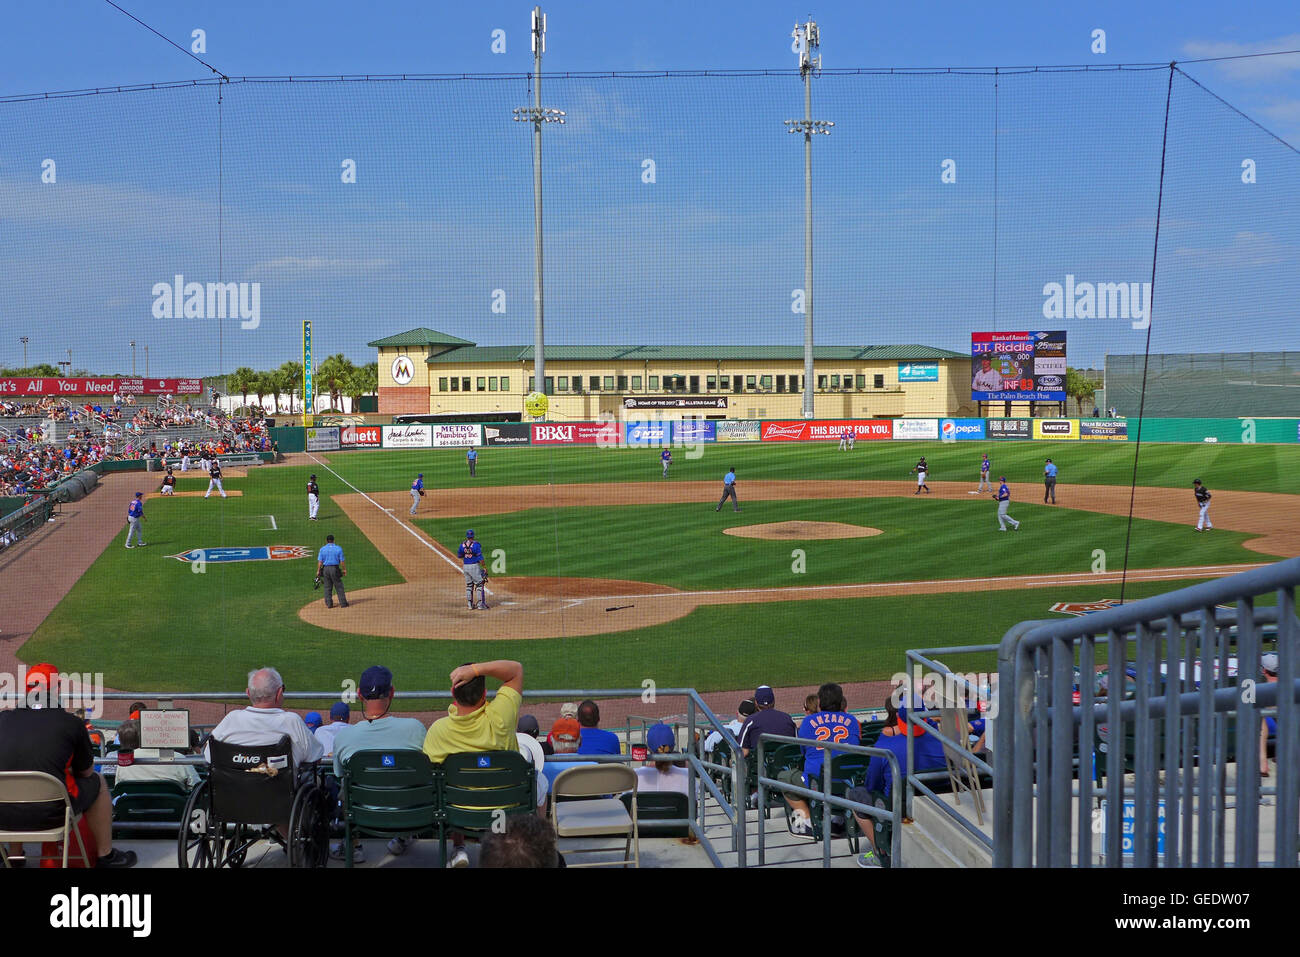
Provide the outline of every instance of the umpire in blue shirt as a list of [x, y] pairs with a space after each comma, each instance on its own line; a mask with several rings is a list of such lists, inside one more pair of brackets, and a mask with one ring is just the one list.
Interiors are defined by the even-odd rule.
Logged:
[[344, 552], [341, 547], [334, 543], [334, 536], [331, 534], [326, 536], [326, 544], [319, 550], [317, 577], [322, 578], [325, 590], [325, 603], [327, 608], [333, 608], [333, 591], [337, 590], [340, 605], [345, 608], [349, 606], [341, 579], [346, 573]]

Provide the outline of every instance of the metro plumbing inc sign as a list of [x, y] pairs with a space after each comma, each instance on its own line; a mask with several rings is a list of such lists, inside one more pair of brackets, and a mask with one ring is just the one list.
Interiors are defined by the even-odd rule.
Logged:
[[482, 445], [480, 425], [469, 423], [441, 423], [431, 425], [431, 443], [433, 447], [465, 447]]

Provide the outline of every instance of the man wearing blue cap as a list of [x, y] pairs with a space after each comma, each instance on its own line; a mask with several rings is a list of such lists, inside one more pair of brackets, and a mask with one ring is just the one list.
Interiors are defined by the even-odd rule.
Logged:
[[412, 484], [410, 489], [412, 500], [412, 505], [409, 513], [413, 516], [417, 513], [419, 498], [425, 495], [423, 479], [423, 473], [419, 473], [416, 480]]
[[[366, 750], [422, 750], [427, 731], [417, 719], [391, 716], [390, 711], [395, 691], [392, 671], [383, 666], [374, 665], [364, 670], [357, 690], [364, 707], [362, 718], [357, 724], [340, 728], [334, 737], [333, 767], [335, 775], [342, 779], [344, 766], [351, 754]], [[388, 843], [389, 854], [403, 854], [408, 846], [403, 838], [395, 838]], [[341, 842], [330, 850], [332, 859], [343, 859], [344, 850]], [[359, 841], [353, 849], [353, 862], [364, 860]], [[337, 704], [330, 710], [334, 715]]]
[[475, 539], [475, 530], [468, 529], [464, 540], [458, 548], [458, 556], [462, 559], [467, 592], [468, 606], [470, 610], [475, 610], [475, 588], [480, 589], [479, 609], [486, 610], [486, 586], [488, 579], [483, 568], [483, 560], [481, 544]]
[[142, 524], [144, 513], [142, 501], [143, 492], [136, 492], [133, 500], [128, 507], [128, 533], [125, 545], [128, 549], [133, 547], [131, 538], [135, 537], [138, 545], [142, 547], [146, 545], [143, 539]]
[[321, 744], [326, 758], [332, 758], [334, 751], [335, 739], [339, 731], [349, 726], [350, 710], [348, 704], [342, 701], [337, 701], [331, 706], [329, 714], [330, 718], [330, 723], [321, 726], [315, 730], [314, 735]]
[[315, 734], [316, 730], [320, 728], [323, 723], [323, 719], [320, 713], [316, 711], [310, 711], [304, 717], [304, 722], [307, 726], [308, 730]]

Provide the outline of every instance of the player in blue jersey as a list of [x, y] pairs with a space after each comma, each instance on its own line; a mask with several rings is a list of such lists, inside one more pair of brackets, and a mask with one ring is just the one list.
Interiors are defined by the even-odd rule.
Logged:
[[1006, 531], [1006, 522], [1010, 522], [1015, 530], [1019, 530], [1020, 522], [1008, 515], [1010, 495], [1005, 476], [1000, 476], [1001, 484], [999, 490], [993, 497], [998, 503], [998, 519], [1000, 530]]
[[143, 540], [142, 523], [144, 515], [142, 500], [144, 493], [136, 492], [134, 498], [128, 508], [128, 533], [125, 545], [128, 549], [134, 547], [131, 542], [134, 535], [139, 546], [147, 545]]
[[976, 491], [992, 491], [991, 481], [989, 477], [991, 468], [991, 464], [987, 453], [984, 453], [980, 468], [980, 484]]
[[671, 464], [671, 451], [665, 448], [661, 453], [662, 471], [662, 477], [668, 477], [669, 472], [669, 468]]
[[[835, 683], [825, 683], [818, 688], [819, 711], [805, 717], [799, 728], [797, 736], [811, 740], [856, 745], [860, 743], [860, 727], [856, 717], [846, 711], [847, 706], [841, 686]], [[821, 746], [804, 747], [804, 762], [802, 772], [798, 769], [788, 769], [778, 774], [778, 780], [816, 790], [821, 788], [825, 751]], [[803, 798], [785, 796], [791, 810], [790, 832], [797, 836], [814, 836], [809, 805]]]
[[424, 497], [423, 473], [419, 473], [416, 480], [412, 483], [411, 488], [412, 505], [410, 511], [411, 516], [416, 514], [420, 497]]
[[481, 591], [477, 609], [486, 610], [486, 585], [488, 580], [483, 567], [482, 545], [475, 539], [474, 529], [468, 529], [464, 540], [458, 548], [457, 553], [462, 560], [467, 592], [468, 608], [473, 611], [476, 607], [475, 600], [475, 587]]

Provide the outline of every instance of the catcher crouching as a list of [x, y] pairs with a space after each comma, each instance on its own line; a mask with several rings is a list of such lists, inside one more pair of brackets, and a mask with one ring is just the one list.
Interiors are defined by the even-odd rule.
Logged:
[[[470, 610], [478, 609], [486, 610], [486, 587], [488, 580], [483, 564], [482, 546], [476, 539], [474, 529], [468, 529], [464, 540], [458, 548], [458, 555], [462, 561], [466, 585], [468, 606]], [[475, 596], [475, 588], [479, 589], [480, 596], [476, 607]]]

